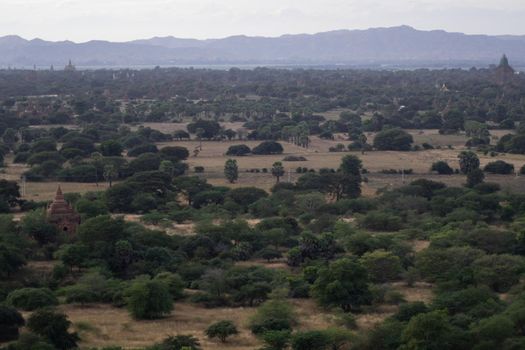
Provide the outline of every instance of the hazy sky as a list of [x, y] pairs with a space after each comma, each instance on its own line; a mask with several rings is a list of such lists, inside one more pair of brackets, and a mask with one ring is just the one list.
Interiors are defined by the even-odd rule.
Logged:
[[276, 36], [287, 33], [310, 33], [338, 29], [363, 29], [371, 27], [382, 27], [406, 24], [421, 29], [441, 29], [471, 33], [498, 34], [525, 34], [525, 0], [0, 0], [0, 35], [17, 34], [29, 39], [37, 37], [49, 40], [63, 40], [84, 41], [92, 39], [101, 39], [117, 41], [171, 35], [179, 37], [214, 38], [238, 34]]

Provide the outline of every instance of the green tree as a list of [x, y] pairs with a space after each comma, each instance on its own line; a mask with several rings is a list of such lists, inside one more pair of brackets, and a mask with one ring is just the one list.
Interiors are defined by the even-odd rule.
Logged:
[[292, 337], [291, 345], [293, 350], [322, 350], [327, 348], [330, 342], [328, 335], [324, 332], [315, 330], [313, 331], [306, 331], [295, 333]]
[[171, 336], [165, 339], [159, 344], [155, 344], [152, 349], [167, 350], [201, 350], [200, 344], [198, 339], [191, 335], [178, 335], [176, 336]]
[[410, 150], [411, 145], [413, 142], [413, 137], [405, 131], [397, 128], [380, 131], [376, 135], [373, 142], [374, 147], [379, 150], [387, 150], [406, 151]]
[[50, 290], [46, 288], [21, 288], [13, 291], [7, 296], [6, 301], [7, 304], [20, 309], [27, 311], [31, 311], [42, 307], [58, 305], [58, 300]]
[[282, 162], [274, 162], [271, 169], [272, 176], [276, 177], [276, 182], [279, 183], [280, 177], [281, 177], [285, 174], [285, 170], [282, 164]]
[[291, 304], [284, 300], [274, 299], [276, 300], [270, 300], [261, 305], [257, 310], [253, 317], [251, 318], [249, 327], [253, 334], [258, 335], [262, 335], [269, 331], [290, 331], [295, 323], [295, 315]]
[[402, 334], [402, 339], [405, 344], [406, 345], [400, 349], [413, 350], [442, 350], [451, 349], [452, 328], [449, 319], [444, 311], [432, 311], [432, 312], [420, 314], [412, 317]]
[[216, 322], [211, 325], [207, 328], [205, 332], [208, 338], [219, 338], [222, 342], [226, 342], [226, 339], [231, 336], [239, 333], [235, 325], [232, 321], [228, 320], [223, 320]]
[[392, 253], [384, 250], [377, 250], [365, 253], [360, 260], [365, 267], [372, 281], [378, 283], [382, 283], [398, 279], [402, 270], [400, 258]]
[[360, 306], [371, 302], [371, 293], [368, 287], [368, 275], [366, 269], [354, 259], [344, 258], [335, 261], [324, 267], [319, 270], [317, 279], [312, 287], [313, 295], [318, 299], [321, 304], [339, 306], [346, 312], [353, 310], [359, 310]]
[[454, 170], [450, 167], [446, 161], [438, 161], [434, 163], [433, 163], [431, 167], [431, 171], [435, 171], [436, 172], [440, 175], [450, 175], [454, 173]]
[[39, 309], [30, 316], [27, 323], [29, 330], [36, 334], [41, 336], [55, 346], [57, 349], [64, 350], [72, 349], [77, 347], [77, 341], [80, 339], [76, 333], [69, 333], [68, 330], [71, 324], [66, 315], [55, 311], [51, 309]]
[[470, 188], [472, 188], [479, 184], [483, 183], [485, 176], [482, 170], [480, 169], [475, 169], [467, 173], [467, 181], [466, 186]]
[[159, 318], [170, 313], [173, 309], [173, 301], [167, 284], [159, 280], [139, 279], [132, 283], [132, 284], [126, 291], [128, 309], [133, 317], [139, 319], [152, 319]]
[[8, 245], [0, 242], [0, 276], [9, 278], [23, 266], [27, 263], [22, 252], [19, 248]]
[[226, 178], [230, 183], [234, 183], [238, 178], [238, 168], [236, 160], [230, 159], [229, 159], [225, 162], [224, 173]]
[[89, 252], [87, 247], [82, 244], [66, 244], [68, 245], [63, 245], [57, 253], [57, 255], [65, 266], [69, 267], [72, 272], [74, 266], [80, 270], [84, 265], [89, 256]]
[[478, 156], [473, 152], [471, 151], [462, 151], [458, 156], [459, 161], [460, 169], [463, 174], [468, 174], [473, 171], [477, 169], [479, 169], [480, 163]]

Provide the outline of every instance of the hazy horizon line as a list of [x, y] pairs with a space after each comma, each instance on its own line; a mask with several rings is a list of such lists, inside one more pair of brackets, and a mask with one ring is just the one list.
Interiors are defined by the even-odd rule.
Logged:
[[212, 37], [202, 38], [177, 36], [173, 34], [169, 35], [157, 35], [149, 37], [144, 37], [127, 40], [121, 40], [115, 41], [108, 39], [95, 38], [85, 41], [77, 41], [66, 39], [56, 40], [39, 37], [28, 38], [18, 34], [1, 34], [0, 38], [13, 37], [17, 37], [26, 41], [32, 41], [39, 40], [56, 43], [69, 42], [76, 44], [80, 44], [98, 41], [117, 43], [128, 43], [136, 41], [145, 40], [169, 38], [173, 38], [183, 40], [195, 40], [200, 41], [219, 40], [237, 37], [262, 38], [272, 39], [273, 38], [281, 38], [287, 36], [296, 36], [307, 35], [311, 36], [326, 33], [344, 31], [352, 32], [353, 31], [362, 31], [386, 29], [402, 28], [404, 27], [423, 32], [444, 32], [452, 34], [461, 34], [469, 36], [505, 37], [523, 37], [525, 34], [497, 34], [475, 33], [471, 33], [456, 31], [450, 31], [443, 29], [419, 29], [414, 26], [403, 24], [398, 25], [361, 28], [338, 28], [322, 31], [290, 33], [290, 32], [277, 35], [259, 35], [235, 34], [219, 37]]

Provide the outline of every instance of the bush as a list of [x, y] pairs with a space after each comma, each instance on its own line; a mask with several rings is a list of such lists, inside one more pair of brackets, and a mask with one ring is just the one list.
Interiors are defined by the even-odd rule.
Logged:
[[41, 309], [36, 311], [29, 317], [27, 325], [32, 332], [39, 335], [52, 344], [58, 349], [65, 350], [76, 348], [79, 338], [77, 334], [68, 332], [71, 322], [67, 319], [66, 315], [56, 312], [50, 309]]
[[246, 145], [242, 144], [240, 145], [233, 145], [229, 147], [226, 153], [226, 155], [231, 156], [243, 156], [248, 154], [251, 153], [251, 149]]
[[401, 218], [381, 211], [371, 211], [362, 218], [359, 221], [360, 226], [371, 230], [380, 231], [397, 231], [401, 229], [402, 225]]
[[305, 157], [301, 156], [295, 156], [291, 155], [283, 158], [283, 161], [289, 162], [306, 161], [308, 160]]
[[194, 172], [197, 173], [204, 173], [205, 169], [203, 166], [195, 166], [194, 168]]
[[252, 153], [256, 155], [264, 155], [279, 154], [283, 153], [283, 148], [281, 144], [277, 142], [273, 141], [265, 141], [260, 144], [252, 149]]
[[361, 257], [361, 262], [366, 269], [370, 277], [373, 282], [382, 283], [392, 281], [398, 279], [402, 271], [401, 262], [398, 256], [384, 250], [378, 250], [366, 253]]
[[293, 335], [291, 343], [293, 350], [321, 350], [327, 348], [330, 342], [330, 339], [326, 333], [322, 331], [305, 331], [303, 332], [299, 332]]
[[250, 330], [257, 335], [261, 335], [269, 331], [291, 331], [295, 318], [291, 305], [287, 302], [283, 300], [271, 300], [266, 302], [258, 308], [256, 313], [250, 321]]
[[502, 175], [511, 174], [514, 172], [514, 165], [501, 160], [496, 160], [498, 161], [491, 162], [487, 164], [484, 168], [484, 171], [489, 173], [496, 174], [504, 174]]
[[171, 312], [173, 308], [173, 301], [167, 284], [157, 280], [153, 280], [139, 279], [132, 283], [131, 287], [125, 292], [126, 296], [128, 309], [134, 318], [141, 319], [152, 319], [159, 318]]
[[436, 171], [438, 174], [443, 175], [449, 175], [454, 173], [454, 170], [449, 166], [447, 162], [443, 161], [439, 161], [432, 164], [431, 171]]
[[380, 131], [375, 137], [373, 143], [374, 147], [379, 150], [389, 150], [406, 151], [410, 150], [411, 146], [413, 142], [413, 137], [405, 131], [398, 128]]
[[205, 332], [208, 338], [219, 338], [224, 343], [229, 336], [238, 334], [238, 330], [233, 322], [229, 320], [223, 320], [215, 323], [211, 325], [207, 328]]
[[175, 163], [180, 161], [185, 160], [189, 157], [189, 152], [187, 148], [179, 146], [169, 146], [162, 148], [160, 151], [161, 158], [165, 160], [169, 160]]
[[6, 300], [8, 304], [17, 308], [21, 309], [25, 311], [31, 311], [40, 308], [48, 306], [53, 306], [58, 304], [58, 300], [49, 289], [45, 288], [23, 288], [14, 291], [9, 294]]

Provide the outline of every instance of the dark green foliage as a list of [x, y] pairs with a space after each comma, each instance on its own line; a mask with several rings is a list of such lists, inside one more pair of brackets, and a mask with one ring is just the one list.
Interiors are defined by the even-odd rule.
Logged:
[[99, 148], [102, 155], [107, 157], [116, 156], [121, 156], [124, 149], [124, 148], [120, 142], [113, 140], [107, 140], [109, 141], [102, 142]]
[[259, 188], [253, 187], [243, 187], [230, 190], [227, 195], [227, 198], [232, 200], [237, 204], [245, 208], [259, 200], [259, 199], [267, 197], [268, 195], [265, 191]]
[[233, 145], [229, 147], [226, 153], [226, 155], [231, 156], [244, 156], [250, 153], [251, 153], [251, 149], [247, 146], [243, 144], [239, 145]]
[[134, 147], [128, 151], [128, 157], [137, 157], [145, 153], [156, 153], [159, 151], [155, 145], [151, 144], [146, 144], [144, 145], [139, 145]]
[[373, 144], [375, 149], [382, 150], [389, 150], [406, 151], [410, 150], [411, 146], [413, 142], [413, 137], [402, 129], [388, 129], [380, 132], [375, 136]]
[[26, 311], [31, 311], [40, 308], [48, 306], [53, 306], [58, 304], [58, 300], [54, 295], [51, 290], [44, 288], [23, 288], [15, 290], [8, 295], [6, 299], [7, 303], [12, 306]]
[[472, 188], [482, 183], [485, 177], [483, 171], [480, 169], [475, 169], [467, 173], [467, 181], [466, 186], [470, 188]]
[[179, 335], [175, 336], [171, 336], [165, 339], [160, 343], [154, 345], [153, 347], [147, 348], [147, 350], [200, 350], [201, 348], [198, 339], [191, 335]]
[[496, 160], [498, 161], [491, 162], [486, 165], [485, 164], [484, 171], [486, 172], [494, 174], [504, 174], [502, 175], [511, 174], [514, 172], [514, 165], [501, 160]]
[[454, 173], [454, 170], [449, 166], [447, 162], [443, 161], [438, 161], [434, 163], [433, 163], [431, 167], [431, 171], [436, 171], [438, 174], [443, 175], [450, 175]]
[[371, 294], [368, 285], [368, 276], [365, 268], [356, 261], [349, 258], [344, 258], [333, 262], [327, 267], [321, 268], [318, 273], [318, 277], [312, 288], [313, 295], [324, 305], [340, 306], [346, 313], [352, 310], [359, 310], [362, 305], [370, 304], [371, 298]]
[[307, 331], [295, 333], [292, 337], [291, 344], [293, 350], [319, 350], [326, 349], [328, 345], [330, 340], [327, 334], [321, 331]]
[[19, 335], [19, 328], [25, 325], [25, 321], [21, 314], [14, 308], [6, 306], [0, 305], [0, 342], [12, 341], [17, 339]]
[[57, 349], [64, 350], [72, 349], [77, 347], [77, 342], [79, 338], [77, 334], [68, 332], [71, 323], [64, 314], [59, 313], [51, 309], [39, 309], [30, 316], [27, 323], [27, 327], [34, 333], [41, 336], [55, 346]]
[[475, 170], [479, 169], [480, 163], [478, 156], [473, 152], [471, 151], [462, 151], [458, 156], [460, 167], [461, 172], [464, 174], [468, 174], [474, 171]]
[[252, 153], [255, 155], [265, 155], [278, 154], [282, 154], [283, 152], [283, 148], [281, 144], [277, 142], [273, 141], [265, 141], [260, 144], [252, 149]]
[[165, 160], [169, 160], [175, 163], [180, 161], [185, 160], [189, 157], [189, 151], [185, 147], [177, 146], [168, 146], [161, 149], [160, 152], [161, 157]]
[[235, 325], [232, 321], [227, 320], [223, 320], [212, 324], [207, 328], [205, 332], [208, 338], [219, 338], [222, 342], [226, 342], [226, 339], [231, 336], [239, 333]]
[[205, 139], [211, 139], [218, 135], [220, 130], [220, 126], [218, 122], [199, 119], [200, 120], [188, 124], [187, 128], [189, 132], [193, 134], [197, 134], [197, 132], [200, 128], [203, 131], [201, 137]]
[[258, 308], [257, 311], [250, 321], [250, 330], [256, 335], [262, 335], [269, 331], [290, 331], [295, 322], [293, 310], [291, 306], [288, 302], [281, 300], [269, 300]]
[[155, 280], [139, 279], [132, 283], [128, 290], [126, 290], [127, 306], [132, 316], [138, 319], [152, 319], [159, 318], [170, 313], [173, 309], [172, 297], [167, 284], [160, 280]]
[[396, 231], [402, 228], [402, 224], [401, 219], [398, 217], [385, 212], [377, 211], [371, 211], [364, 216], [359, 222], [362, 227], [372, 230], [381, 231]]
[[397, 320], [401, 322], [409, 322], [412, 317], [422, 313], [427, 313], [429, 310], [427, 306], [422, 302], [415, 302], [411, 303], [405, 303], [400, 305], [397, 313], [393, 317]]

